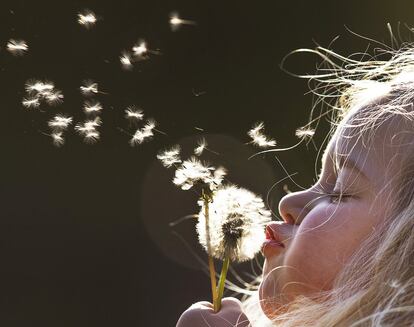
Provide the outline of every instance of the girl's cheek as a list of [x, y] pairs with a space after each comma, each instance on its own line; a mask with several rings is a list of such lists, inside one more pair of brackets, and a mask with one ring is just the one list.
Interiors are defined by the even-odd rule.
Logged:
[[[292, 286], [288, 291], [294, 293], [301, 293], [307, 289], [318, 288], [322, 285], [328, 285], [340, 269], [340, 263], [337, 256], [343, 256], [344, 246], [346, 246], [346, 240], [347, 236], [341, 225], [343, 216], [346, 210], [334, 206], [326, 207], [315, 210], [303, 220], [290, 247], [285, 254], [283, 265], [291, 269], [285, 269], [281, 275], [281, 282], [287, 286], [290, 282]], [[308, 284], [308, 287], [298, 287], [296, 282]]]

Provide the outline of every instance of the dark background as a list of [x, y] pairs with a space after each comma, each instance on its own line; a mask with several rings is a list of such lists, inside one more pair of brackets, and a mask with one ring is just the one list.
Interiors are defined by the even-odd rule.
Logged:
[[[280, 60], [290, 51], [301, 47], [327, 46], [337, 35], [341, 35], [332, 48], [345, 55], [364, 50], [369, 42], [347, 32], [344, 25], [356, 32], [389, 44], [386, 22], [397, 28], [398, 21], [413, 25], [414, 2], [406, 1], [189, 1], [2, 1], [0, 5], [0, 170], [0, 326], [173, 326], [182, 311], [195, 301], [209, 299], [209, 280], [196, 258], [206, 259], [197, 245], [193, 221], [188, 220], [171, 229], [167, 224], [185, 215], [197, 212], [195, 193], [178, 191], [171, 183], [172, 172], [162, 168], [155, 158], [159, 149], [180, 142], [187, 156], [200, 135], [205, 135], [212, 149], [220, 152], [220, 156], [206, 155], [211, 162], [225, 164], [230, 171], [229, 179], [264, 196], [273, 184], [287, 175], [272, 154], [246, 160], [256, 150], [244, 144], [249, 141], [245, 132], [257, 121], [265, 121], [267, 134], [274, 136], [282, 148], [296, 143], [295, 129], [307, 123], [312, 97], [308, 95], [306, 81], [289, 76], [279, 68]], [[96, 96], [104, 105], [102, 139], [95, 145], [85, 145], [73, 131], [68, 133], [65, 146], [56, 149], [41, 131], [48, 132], [46, 122], [57, 112], [72, 114], [77, 122], [83, 119], [80, 85], [87, 78], [94, 79], [106, 93]], [[315, 163], [319, 165], [316, 148], [321, 147], [327, 123], [317, 130], [315, 145], [303, 145], [288, 153], [279, 153], [278, 157], [299, 186], [308, 187], [315, 179]], [[157, 134], [154, 140], [135, 148], [128, 146], [128, 137], [117, 128], [129, 129], [122, 112], [130, 104], [140, 105], [147, 115], [155, 118], [168, 136]], [[49, 79], [65, 94], [64, 103], [56, 108], [45, 107], [44, 112], [23, 109], [24, 83], [30, 78]], [[163, 53], [136, 65], [132, 71], [122, 71], [119, 61], [121, 51], [129, 48], [142, 37], [149, 46]], [[317, 57], [293, 56], [286, 68], [299, 73], [314, 73]], [[25, 39], [30, 47], [28, 53], [21, 57], [14, 57], [4, 49], [9, 38]], [[76, 22], [78, 12], [86, 8], [93, 10], [101, 19], [88, 31]], [[184, 26], [176, 32], [171, 31], [168, 20], [172, 11], [197, 22], [197, 26]], [[270, 195], [269, 206], [276, 210], [285, 182], [292, 191], [300, 189], [291, 181], [286, 180], [276, 186]], [[239, 267], [240, 274], [259, 272], [258, 263]], [[203, 134], [194, 126], [204, 128]]]

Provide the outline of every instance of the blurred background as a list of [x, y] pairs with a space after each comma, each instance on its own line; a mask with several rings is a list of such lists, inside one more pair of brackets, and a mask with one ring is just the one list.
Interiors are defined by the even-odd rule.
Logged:
[[[413, 25], [413, 1], [262, 1], [257, 3], [244, 1], [28, 1], [0, 2], [0, 172], [0, 326], [174, 326], [181, 312], [198, 300], [210, 300], [209, 278], [204, 269], [205, 255], [196, 240], [194, 219], [186, 219], [170, 228], [170, 223], [197, 212], [197, 193], [180, 191], [171, 182], [174, 171], [163, 168], [155, 157], [159, 151], [174, 144], [181, 144], [184, 157], [189, 156], [200, 137], [205, 137], [211, 149], [220, 154], [207, 152], [203, 158], [214, 165], [223, 165], [229, 169], [228, 179], [262, 196], [278, 218], [277, 204], [285, 193], [284, 184], [293, 192], [313, 184], [320, 166], [320, 149], [329, 126], [323, 118], [313, 141], [286, 152], [271, 153], [247, 159], [258, 150], [247, 144], [250, 140], [246, 133], [256, 121], [265, 121], [266, 133], [276, 139], [279, 147], [288, 147], [296, 144], [295, 130], [307, 123], [313, 99], [304, 80], [290, 76], [279, 68], [283, 56], [298, 48], [314, 48], [317, 44], [327, 47], [340, 35], [330, 47], [344, 55], [375, 48], [377, 44], [351, 34], [347, 29], [391, 45], [386, 23], [390, 23], [397, 34], [398, 22], [403, 36], [410, 35], [404, 24]], [[101, 140], [93, 145], [85, 144], [72, 128], [66, 135], [66, 144], [58, 149], [52, 144], [47, 123], [56, 113], [67, 113], [78, 123], [85, 118], [82, 108], [84, 98], [78, 89], [87, 78], [96, 81], [102, 92], [94, 96], [103, 104]], [[51, 80], [64, 95], [64, 102], [56, 107], [42, 106], [40, 110], [23, 108], [26, 80], [33, 79]], [[158, 129], [167, 134], [156, 133], [153, 140], [132, 148], [128, 142], [133, 129], [124, 118], [124, 110], [131, 105], [142, 107], [145, 115], [158, 121]], [[158, 51], [147, 60], [135, 63], [131, 70], [123, 70], [119, 58], [124, 50], [129, 50], [142, 38], [149, 48]], [[313, 73], [319, 60], [316, 56], [299, 54], [289, 58], [285, 68], [294, 73]], [[236, 267], [239, 276], [247, 281], [260, 274], [261, 257], [255, 262]], [[10, 39], [24, 39], [30, 49], [21, 56], [13, 56], [5, 47]], [[87, 8], [96, 14], [97, 23], [89, 29], [77, 23], [77, 14]], [[172, 30], [169, 21], [172, 12], [195, 23]], [[286, 179], [287, 173], [294, 174], [293, 180]], [[231, 290], [226, 295], [236, 296]]]

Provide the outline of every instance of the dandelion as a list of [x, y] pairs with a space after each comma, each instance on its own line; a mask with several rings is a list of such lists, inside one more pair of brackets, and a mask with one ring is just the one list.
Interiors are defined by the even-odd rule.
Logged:
[[128, 70], [132, 69], [133, 65], [132, 64], [132, 59], [130, 54], [124, 51], [120, 57], [120, 61], [123, 69]]
[[[234, 262], [242, 262], [253, 258], [260, 250], [265, 237], [264, 232], [265, 225], [271, 221], [271, 214], [265, 207], [263, 200], [251, 191], [232, 185], [227, 185], [221, 187], [215, 191], [213, 199], [210, 203], [209, 214], [210, 237], [212, 256], [223, 261], [227, 258]], [[201, 207], [197, 228], [200, 243], [207, 250], [205, 227], [204, 203], [201, 200], [199, 203]]]
[[46, 100], [46, 102], [50, 105], [56, 105], [62, 103], [64, 97], [61, 91], [57, 90], [52, 92], [44, 92], [44, 96]]
[[134, 106], [129, 106], [125, 111], [125, 118], [129, 119], [128, 120], [137, 122], [142, 120], [144, 116], [143, 111], [144, 110], [138, 109]]
[[198, 222], [196, 227], [200, 244], [204, 247], [208, 254], [209, 258], [212, 257], [223, 260], [222, 268], [216, 292], [213, 297], [214, 309], [216, 312], [220, 310], [221, 302], [224, 290], [224, 286], [228, 269], [231, 261], [236, 262], [242, 262], [253, 258], [260, 251], [264, 238], [264, 228], [271, 220], [271, 213], [265, 207], [263, 200], [255, 194], [245, 189], [232, 185], [229, 185], [218, 188], [208, 202], [204, 197], [199, 202], [201, 209], [198, 216]]
[[91, 11], [90, 10], [86, 10], [81, 13], [78, 13], [78, 22], [79, 24], [84, 26], [87, 28], [89, 28], [93, 26], [97, 21], [96, 15]]
[[276, 141], [264, 135], [263, 131], [264, 129], [264, 123], [262, 122], [258, 122], [260, 123], [255, 124], [251, 130], [249, 130], [247, 134], [252, 138], [252, 143], [257, 146], [260, 147], [266, 148], [267, 147], [271, 147], [276, 145]]
[[202, 156], [200, 155], [203, 153], [207, 146], [207, 142], [206, 142], [205, 138], [201, 138], [198, 142], [197, 146], [194, 150], [194, 154], [198, 156]]
[[179, 145], [174, 145], [171, 149], [160, 152], [156, 157], [160, 160], [164, 167], [169, 168], [173, 166], [182, 162], [180, 158], [180, 151], [181, 149]]
[[30, 97], [28, 98], [24, 98], [22, 101], [22, 105], [27, 108], [36, 108], [40, 106], [40, 102], [38, 97]]
[[93, 102], [89, 101], [85, 101], [83, 109], [86, 114], [93, 114], [100, 113], [103, 109], [103, 108], [100, 102], [97, 101]]
[[55, 131], [61, 131], [66, 130], [71, 123], [72, 123], [73, 119], [74, 118], [63, 115], [56, 115], [54, 118], [48, 121], [48, 126], [54, 130]]
[[169, 22], [172, 30], [174, 31], [178, 30], [181, 25], [196, 25], [196, 23], [194, 21], [186, 20], [179, 18], [178, 14], [177, 13], [172, 13], [170, 16], [170, 18]]
[[65, 140], [62, 135], [64, 134], [61, 132], [56, 132], [49, 135], [51, 136], [53, 140], [53, 144], [58, 147], [62, 146], [65, 142]]
[[26, 42], [22, 40], [18, 40], [10, 39], [7, 44], [6, 47], [7, 51], [14, 55], [23, 55], [27, 50], [28, 52], [28, 46]]
[[81, 93], [84, 95], [88, 96], [92, 94], [97, 94], [99, 93], [98, 89], [98, 85], [97, 83], [92, 81], [93, 80], [86, 80], [80, 88]]

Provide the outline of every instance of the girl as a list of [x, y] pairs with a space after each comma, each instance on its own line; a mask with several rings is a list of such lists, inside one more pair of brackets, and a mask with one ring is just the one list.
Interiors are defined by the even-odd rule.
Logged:
[[[315, 53], [323, 58], [324, 67], [319, 74], [304, 76], [317, 83], [312, 92], [319, 95], [324, 91], [320, 101], [327, 103], [332, 98], [328, 112], [333, 113], [331, 137], [322, 158], [322, 169], [316, 183], [307, 189], [286, 195], [279, 204], [279, 211], [282, 221], [269, 224], [266, 229], [266, 241], [262, 250], [265, 260], [258, 296], [261, 310], [254, 307], [254, 297], [242, 304], [234, 298], [225, 298], [221, 311], [214, 313], [209, 302], [199, 302], [184, 312], [177, 323], [178, 327], [216, 326], [414, 326], [414, 69], [414, 44], [403, 43], [399, 50], [389, 48], [367, 60], [346, 58], [320, 46], [313, 50], [301, 50]], [[266, 320], [260, 317], [261, 311], [267, 316]], [[380, 60], [381, 56], [387, 56], [387, 60]]]

